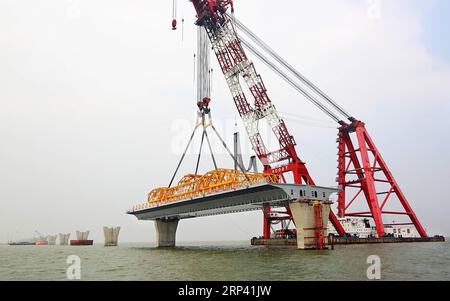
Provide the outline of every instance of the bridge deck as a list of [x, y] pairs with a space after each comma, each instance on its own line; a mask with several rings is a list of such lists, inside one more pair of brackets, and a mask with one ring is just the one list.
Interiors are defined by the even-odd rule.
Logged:
[[163, 205], [136, 210], [127, 211], [128, 214], [134, 215], [140, 220], [171, 219], [182, 219], [198, 217], [258, 210], [262, 209], [263, 204], [269, 204], [273, 207], [280, 206], [298, 199], [316, 200], [323, 201], [328, 200], [331, 194], [338, 192], [338, 189], [325, 187], [289, 184], [261, 184], [250, 186], [247, 188], [231, 191], [222, 192], [192, 199], [168, 203]]

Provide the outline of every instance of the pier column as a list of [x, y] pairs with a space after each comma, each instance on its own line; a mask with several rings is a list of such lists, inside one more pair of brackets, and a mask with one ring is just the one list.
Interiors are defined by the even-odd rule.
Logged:
[[103, 227], [105, 239], [105, 246], [117, 246], [118, 244], [118, 238], [120, 231], [121, 228], [119, 227], [111, 227], [111, 228], [104, 226], [106, 227]]
[[[316, 230], [320, 231], [323, 238], [323, 244], [327, 244], [327, 225], [331, 208], [330, 209], [331, 202], [305, 201], [298, 201], [290, 204], [290, 208], [296, 225], [297, 235], [297, 243], [298, 249], [316, 249], [318, 237], [317, 236]], [[320, 212], [315, 211], [320, 208]], [[321, 207], [317, 207], [320, 203]]]
[[60, 233], [59, 235], [59, 239], [60, 245], [68, 245], [70, 234], [71, 233], [63, 234]]
[[157, 234], [157, 246], [160, 247], [175, 247], [176, 237], [176, 232], [179, 220], [168, 220], [158, 219], [156, 220], [155, 221], [155, 226]]

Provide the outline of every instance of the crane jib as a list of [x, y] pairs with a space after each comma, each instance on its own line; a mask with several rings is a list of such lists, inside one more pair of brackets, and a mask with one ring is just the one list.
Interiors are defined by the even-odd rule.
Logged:
[[[295, 163], [302, 163], [295, 150], [295, 141], [269, 98], [266, 88], [261, 77], [257, 72], [253, 64], [248, 58], [242, 46], [233, 24], [225, 11], [232, 5], [232, 1], [211, 1], [193, 0], [192, 2], [197, 12], [197, 24], [203, 26], [207, 33], [234, 100], [239, 113], [244, 122], [245, 127], [253, 148], [266, 170], [270, 169], [272, 165], [280, 162]], [[272, 151], [268, 150], [259, 132], [258, 121], [266, 119], [279, 143], [280, 149]], [[241, 84], [241, 79], [243, 79], [251, 94], [247, 96]], [[249, 101], [251, 97], [254, 101], [251, 105]]]

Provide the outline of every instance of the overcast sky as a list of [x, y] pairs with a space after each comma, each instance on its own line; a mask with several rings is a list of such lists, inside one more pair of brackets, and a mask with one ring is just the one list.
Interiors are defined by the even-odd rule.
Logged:
[[[193, 9], [188, 1], [179, 1], [179, 19], [185, 18], [184, 30], [171, 31], [171, 1], [126, 0], [0, 0], [0, 242], [7, 240], [8, 235], [17, 238], [33, 236], [35, 230], [47, 234], [90, 229], [94, 240], [103, 240], [102, 225], [122, 226], [120, 241], [154, 242], [154, 223], [138, 221], [124, 212], [132, 206], [145, 201], [147, 193], [153, 188], [167, 185], [179, 159], [179, 150], [195, 119], [195, 84], [193, 80], [196, 32]], [[355, 116], [364, 121], [419, 218], [430, 233], [450, 234], [450, 207], [447, 188], [450, 178], [450, 145], [448, 131], [450, 127], [450, 45], [448, 31], [450, 5], [447, 0], [383, 0], [379, 1], [351, 0], [288, 0], [275, 2], [267, 0], [235, 0], [235, 7], [238, 18]], [[298, 152], [319, 185], [336, 186], [336, 126], [260, 63], [255, 62], [275, 103], [298, 142]], [[184, 241], [227, 240], [245, 240], [262, 233], [262, 215], [257, 212], [181, 221], [177, 238]], [[230, 142], [237, 114], [222, 75], [215, 71], [213, 90], [213, 114], [218, 127]], [[191, 172], [195, 155], [191, 152], [180, 174]], [[231, 167], [231, 161], [221, 156], [222, 167]], [[201, 170], [212, 170], [212, 165], [205, 160]], [[244, 134], [242, 143], [250, 155]]]

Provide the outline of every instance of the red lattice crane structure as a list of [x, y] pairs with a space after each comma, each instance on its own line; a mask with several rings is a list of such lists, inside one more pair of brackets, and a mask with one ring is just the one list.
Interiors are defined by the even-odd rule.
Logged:
[[[251, 52], [316, 106], [339, 124], [338, 145], [339, 152], [337, 181], [341, 191], [338, 197], [338, 217], [357, 216], [373, 218], [379, 237], [385, 236], [383, 215], [398, 215], [407, 216], [423, 238], [427, 235], [366, 129], [365, 124], [350, 115], [321, 90], [291, 66], [238, 20], [227, 12], [234, 13], [233, 0], [191, 0], [196, 11], [197, 25], [205, 29], [238, 111], [243, 121], [253, 149], [264, 167], [264, 172], [279, 175], [285, 180], [285, 174], [291, 173], [296, 184], [315, 184], [309, 173], [304, 161], [300, 159], [296, 150], [296, 143], [283, 120], [279, 115], [269, 96], [261, 76], [257, 72], [254, 65], [245, 52], [244, 47]], [[267, 121], [279, 143], [279, 149], [269, 150], [266, 146], [257, 126], [263, 120]], [[271, 226], [273, 216], [270, 206], [264, 209], [264, 238], [270, 238]], [[362, 212], [348, 212], [349, 207], [357, 201], [359, 196], [364, 196], [370, 210]], [[389, 211], [384, 208], [395, 194], [405, 211]], [[336, 215], [331, 211], [330, 220], [339, 233], [344, 235], [344, 230]], [[271, 58], [264, 55], [253, 45], [237, 34], [237, 28], [246, 35], [260, 48], [267, 52]], [[289, 207], [286, 207], [281, 219], [294, 222]], [[378, 184], [384, 184], [388, 186], [387, 190], [381, 192]], [[248, 87], [249, 95], [244, 92], [243, 83]], [[351, 196], [350, 189], [358, 189], [355, 194]], [[279, 211], [275, 212], [279, 215], [273, 220], [280, 221]], [[291, 76], [279, 67], [284, 67]]]

